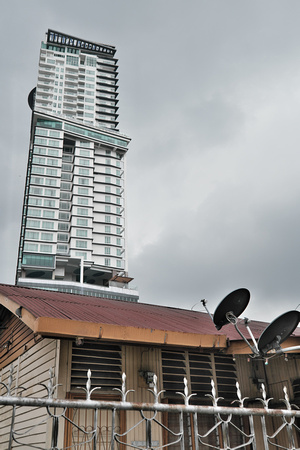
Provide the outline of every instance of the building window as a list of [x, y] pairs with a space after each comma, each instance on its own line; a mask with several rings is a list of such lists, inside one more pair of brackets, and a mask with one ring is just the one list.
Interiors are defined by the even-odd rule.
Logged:
[[59, 212], [59, 220], [65, 221], [69, 221], [70, 219], [70, 213], [66, 212]]
[[46, 207], [50, 207], [54, 208], [56, 204], [56, 201], [54, 200], [44, 199], [44, 206]]
[[105, 226], [105, 233], [111, 233], [111, 227], [109, 226]]
[[59, 138], [60, 136], [60, 132], [54, 130], [50, 130], [49, 132], [49, 136], [52, 137], [54, 137]]
[[105, 186], [105, 192], [107, 193], [111, 193], [111, 187], [109, 186]]
[[54, 222], [44, 221], [42, 223], [42, 228], [47, 229], [54, 229]]
[[71, 200], [71, 193], [69, 192], [64, 192], [64, 191], [60, 193], [60, 199], [65, 200]]
[[48, 131], [47, 129], [37, 128], [36, 127], [35, 133], [36, 135], [43, 136], [48, 136]]
[[35, 144], [42, 145], [47, 145], [47, 139], [41, 138], [39, 138], [35, 137], [34, 142]]
[[111, 213], [111, 206], [109, 205], [105, 205], [105, 212], [107, 213]]
[[79, 168], [79, 175], [88, 176], [89, 176], [89, 169], [83, 168]]
[[24, 246], [24, 251], [38, 251], [38, 244], [29, 243], [25, 243]]
[[75, 56], [73, 56], [67, 55], [66, 58], [66, 64], [72, 65], [74, 66], [78, 66], [79, 64], [79, 58]]
[[111, 261], [110, 258], [105, 258], [105, 266], [110, 266], [111, 265]]
[[77, 229], [76, 232], [76, 236], [79, 237], [87, 237], [87, 230], [81, 229]]
[[39, 167], [33, 166], [31, 171], [33, 175], [34, 174], [44, 175], [44, 171], [45, 169], [41, 167]]
[[54, 219], [55, 217], [55, 213], [54, 211], [50, 211], [46, 210], [44, 211], [43, 212], [43, 217], [45, 218]]
[[121, 238], [117, 238], [116, 240], [116, 244], [119, 246], [123, 245], [121, 243]]
[[76, 247], [79, 248], [87, 248], [87, 241], [82, 241], [76, 240]]
[[31, 176], [31, 183], [34, 184], [43, 185], [44, 183], [44, 178], [42, 178]]
[[40, 228], [40, 221], [34, 220], [32, 220], [28, 219], [26, 223], [27, 228], [28, 227], [35, 228]]
[[71, 183], [65, 182], [61, 182], [61, 189], [63, 190], [70, 191], [71, 189]]
[[[81, 156], [90, 157], [90, 151], [85, 149], [80, 149], [79, 151], [79, 155]], [[81, 144], [82, 146], [82, 143]]]
[[28, 202], [29, 205], [34, 206], [41, 206], [42, 204], [42, 199], [40, 198], [35, 198], [29, 197]]
[[105, 183], [109, 184], [110, 182], [111, 184], [111, 177], [105, 177]]
[[51, 189], [45, 188], [44, 194], [47, 196], [52, 197], [56, 197], [57, 191], [55, 189]]
[[49, 146], [58, 147], [60, 146], [60, 141], [51, 139], [49, 139], [48, 144]]
[[61, 175], [61, 180], [67, 181], [71, 181], [72, 179], [72, 173], [68, 173], [62, 172]]
[[68, 234], [62, 233], [58, 233], [57, 238], [58, 242], [68, 242], [69, 238]]
[[109, 236], [105, 236], [105, 244], [111, 244], [111, 237]]
[[79, 159], [79, 164], [84, 166], [88, 166], [90, 165], [90, 161], [87, 159], [81, 159], [83, 158]]
[[43, 190], [42, 188], [34, 187], [30, 187], [29, 192], [30, 194], [37, 195], [41, 195], [43, 194]]
[[58, 166], [58, 160], [56, 159], [48, 158], [47, 160], [47, 164], [50, 166]]
[[116, 217], [116, 223], [117, 225], [121, 225], [121, 218], [120, 217]]
[[81, 185], [89, 185], [89, 179], [83, 178], [78, 178], [78, 184]]
[[57, 247], [57, 253], [63, 254], [67, 254], [68, 252], [68, 245], [60, 244], [58, 244]]
[[88, 226], [88, 219], [83, 219], [77, 218], [77, 226]]
[[60, 222], [58, 224], [58, 230], [64, 231], [68, 231], [69, 229], [69, 225], [68, 223]]
[[88, 198], [84, 198], [80, 197], [79, 199], [78, 197], [78, 204], [81, 205], [86, 205], [87, 207], [88, 203]]
[[49, 267], [53, 268], [54, 266], [54, 256], [36, 255], [24, 254], [23, 257], [22, 264], [31, 266], [44, 267]]
[[110, 223], [111, 221], [111, 217], [109, 216], [105, 216], [105, 221], [106, 223]]
[[46, 179], [45, 181], [45, 185], [50, 186], [56, 186], [57, 184], [57, 180], [55, 179]]
[[110, 255], [111, 251], [110, 247], [105, 247], [105, 253], [106, 255]]
[[52, 245], [42, 244], [40, 244], [40, 251], [43, 252], [48, 253], [52, 253]]
[[31, 240], [29, 239], [38, 240], [39, 238], [39, 232], [27, 231], [25, 233], [25, 239]]
[[77, 213], [78, 215], [87, 216], [88, 214], [88, 209], [86, 208], [77, 208]]
[[118, 268], [122, 268], [122, 260], [117, 260], [117, 266]]
[[39, 217], [41, 216], [41, 210], [32, 208], [28, 208], [27, 214], [30, 216]]
[[62, 170], [68, 172], [72, 172], [72, 166], [71, 164], [63, 163], [62, 166]]
[[75, 252], [75, 256], [83, 258], [85, 260], [87, 260], [87, 253], [85, 252]]
[[59, 209], [64, 210], [69, 210], [71, 209], [71, 205], [70, 202], [65, 202], [61, 201], [59, 204]]
[[53, 169], [47, 168], [46, 171], [46, 175], [51, 176], [57, 176], [57, 169]]
[[84, 195], [88, 196], [89, 194], [89, 190], [88, 188], [78, 187], [78, 194], [80, 195]]
[[[46, 155], [46, 148], [38, 147], [34, 146], [33, 153], [36, 154], [42, 155]], [[39, 164], [45, 164], [45, 160], [43, 157], [43, 162], [36, 162]]]
[[53, 234], [51, 233], [43, 233], [42, 231], [41, 236], [41, 240], [53, 241]]

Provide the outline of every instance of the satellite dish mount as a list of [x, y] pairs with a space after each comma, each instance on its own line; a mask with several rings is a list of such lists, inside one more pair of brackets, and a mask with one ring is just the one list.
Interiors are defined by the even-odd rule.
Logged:
[[290, 311], [280, 316], [267, 326], [257, 342], [249, 326], [250, 320], [245, 317], [244, 323], [252, 341], [252, 345], [238, 327], [238, 318], [245, 310], [250, 300], [250, 294], [249, 289], [241, 288], [232, 292], [225, 297], [217, 307], [213, 316], [208, 310], [206, 304], [207, 300], [200, 300], [212, 320], [217, 330], [221, 330], [222, 327], [229, 324], [233, 325], [238, 333], [250, 349], [254, 357], [259, 357], [266, 360], [271, 356], [268, 352], [272, 351], [272, 356], [282, 354], [291, 351], [300, 350], [300, 346], [291, 347], [282, 349], [281, 344], [291, 335], [298, 325], [300, 318], [300, 313], [296, 310]]

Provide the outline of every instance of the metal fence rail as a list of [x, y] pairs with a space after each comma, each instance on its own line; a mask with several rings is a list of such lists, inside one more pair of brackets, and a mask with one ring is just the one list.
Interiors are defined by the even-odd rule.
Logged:
[[[154, 375], [153, 388], [148, 390], [153, 394], [153, 403], [136, 403], [127, 401], [128, 392], [135, 392], [126, 390], [126, 374], [122, 378], [122, 389], [116, 389], [121, 397], [121, 401], [101, 401], [91, 400], [91, 396], [98, 388], [91, 389], [91, 371], [88, 371], [84, 400], [54, 399], [57, 387], [54, 383], [52, 370], [50, 370], [50, 379], [48, 385], [43, 385], [47, 393], [46, 398], [23, 397], [24, 390], [19, 388], [19, 395], [12, 395], [13, 377], [13, 368], [12, 366], [7, 383], [1, 382], [2, 390], [0, 398], [0, 413], [7, 418], [8, 409], [10, 416], [8, 433], [9, 437], [8, 450], [15, 448], [32, 448], [46, 450], [72, 449], [111, 450], [128, 447], [144, 450], [156, 449], [168, 447], [180, 450], [190, 449], [195, 450], [209, 449], [224, 450], [266, 450], [278, 448], [285, 450], [299, 450], [300, 422], [300, 409], [290, 403], [286, 388], [283, 389], [282, 409], [269, 409], [269, 401], [263, 384], [262, 387], [262, 397], [256, 400], [261, 403], [262, 408], [251, 408], [245, 407], [246, 398], [242, 398], [238, 383], [236, 383], [237, 395], [236, 406], [218, 406], [221, 398], [217, 398], [214, 382], [209, 396], [212, 406], [202, 406], [189, 403], [194, 394], [189, 394], [187, 380], [184, 378], [184, 392], [180, 393], [184, 404], [167, 404], [160, 401], [163, 392], [157, 390], [157, 377]], [[25, 429], [19, 428], [17, 410], [21, 408], [41, 408], [41, 418]], [[137, 410], [140, 417], [129, 429], [121, 430], [117, 417], [121, 410], [129, 414]], [[50, 431], [49, 444], [42, 446], [34, 442], [35, 430], [46, 423]], [[88, 425], [83, 426], [69, 413], [72, 409], [78, 411], [84, 410], [90, 413]], [[77, 438], [72, 437], [70, 444], [59, 445], [59, 436], [65, 433], [68, 427]], [[109, 423], [99, 427], [99, 415], [104, 411], [110, 411]], [[143, 428], [143, 440], [137, 441], [129, 438], [136, 430]], [[166, 419], [169, 415], [176, 416], [172, 429]], [[163, 442], [156, 437], [164, 435]], [[106, 438], [104, 442], [104, 431]]]

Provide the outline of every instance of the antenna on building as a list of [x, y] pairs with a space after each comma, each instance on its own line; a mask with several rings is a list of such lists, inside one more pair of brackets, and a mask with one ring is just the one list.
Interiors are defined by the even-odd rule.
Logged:
[[272, 352], [272, 356], [292, 351], [300, 350], [300, 346], [296, 346], [282, 349], [280, 345], [291, 335], [298, 325], [300, 320], [300, 311], [293, 310], [281, 315], [265, 328], [257, 342], [249, 326], [250, 320], [245, 317], [244, 323], [251, 338], [253, 345], [251, 344], [238, 327], [238, 318], [245, 310], [250, 300], [250, 293], [248, 289], [240, 288], [227, 295], [220, 303], [217, 307], [213, 316], [211, 315], [206, 306], [206, 300], [201, 300], [201, 302], [211, 318], [217, 330], [220, 330], [224, 325], [232, 324], [238, 333], [246, 343], [253, 353], [254, 357], [259, 357], [266, 359], [270, 356], [269, 352]]

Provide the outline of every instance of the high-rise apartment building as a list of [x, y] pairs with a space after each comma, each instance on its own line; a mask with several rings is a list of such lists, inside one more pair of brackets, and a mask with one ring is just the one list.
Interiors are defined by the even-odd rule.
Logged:
[[130, 138], [118, 132], [118, 66], [115, 57], [115, 47], [91, 42], [53, 31], [49, 29], [41, 46], [37, 85], [29, 95], [29, 102], [32, 112], [30, 143], [16, 279], [18, 285], [29, 286], [137, 301], [138, 295], [136, 291], [128, 288], [128, 284], [132, 279], [128, 277], [126, 246], [126, 226], [124, 189], [125, 169], [125, 159]]

